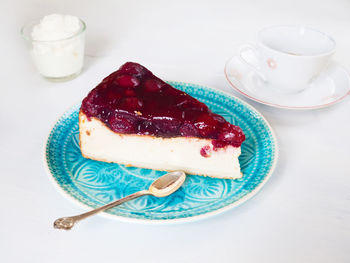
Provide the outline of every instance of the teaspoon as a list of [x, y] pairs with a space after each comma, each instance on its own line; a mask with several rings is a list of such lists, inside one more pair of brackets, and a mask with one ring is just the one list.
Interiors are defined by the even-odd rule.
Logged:
[[143, 190], [127, 196], [118, 200], [117, 200], [88, 212], [78, 215], [69, 217], [65, 217], [55, 220], [54, 224], [54, 228], [60, 229], [69, 230], [78, 222], [88, 217], [116, 206], [121, 204], [127, 201], [146, 195], [152, 195], [156, 197], [164, 197], [169, 195], [179, 189], [185, 180], [186, 176], [184, 172], [180, 171], [175, 171], [166, 174], [160, 177], [153, 182], [150, 186], [148, 190]]

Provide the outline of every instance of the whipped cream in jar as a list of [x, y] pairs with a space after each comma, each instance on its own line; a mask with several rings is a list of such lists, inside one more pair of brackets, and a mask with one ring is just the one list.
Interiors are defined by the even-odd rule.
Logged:
[[42, 76], [51, 80], [65, 80], [73, 78], [81, 72], [83, 66], [85, 42], [85, 34], [86, 24], [80, 19], [73, 16], [56, 14], [52, 14], [44, 17], [39, 21], [34, 22], [23, 27], [21, 32], [23, 37], [27, 40], [34, 63], [37, 69]]

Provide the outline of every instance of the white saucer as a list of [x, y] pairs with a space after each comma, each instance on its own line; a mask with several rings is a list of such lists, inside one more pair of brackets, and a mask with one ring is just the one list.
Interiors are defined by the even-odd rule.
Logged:
[[272, 88], [266, 83], [261, 80], [253, 70], [240, 60], [237, 56], [233, 56], [226, 64], [225, 69], [225, 74], [228, 81], [234, 89], [243, 95], [254, 101], [274, 107], [290, 109], [315, 109], [330, 106], [340, 101], [350, 94], [350, 76], [346, 69], [335, 62], [331, 62], [327, 69], [322, 72], [312, 84], [303, 91], [295, 94], [286, 94]]

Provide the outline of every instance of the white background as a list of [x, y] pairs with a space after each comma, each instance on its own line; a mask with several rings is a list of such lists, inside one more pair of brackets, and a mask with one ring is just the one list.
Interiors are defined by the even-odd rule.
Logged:
[[[311, 111], [290, 111], [275, 109], [248, 101], [264, 115], [274, 128], [280, 144], [280, 158], [277, 169], [270, 180], [258, 195], [239, 207], [215, 217], [192, 223], [159, 226], [124, 223], [98, 216], [82, 222], [72, 232], [63, 232], [52, 229], [52, 222], [58, 217], [79, 213], [85, 211], [64, 198], [54, 187], [43, 167], [43, 145], [51, 127], [65, 110], [82, 99], [101, 79], [128, 60], [142, 63], [163, 79], [191, 82], [221, 89], [233, 93], [224, 77], [223, 70], [226, 60], [235, 53], [239, 45], [254, 39], [255, 33], [262, 27], [275, 24], [303, 24], [317, 28], [332, 35], [338, 43], [336, 59], [350, 69], [350, 2], [337, 0], [242, 1], [115, 1], [25, 0], [19, 1], [2, 1], [0, 5], [1, 50], [0, 67], [0, 165], [1, 186], [0, 195], [1, 214], [0, 221], [0, 262], [241, 262], [350, 262], [350, 98], [331, 108]], [[51, 83], [40, 77], [34, 68], [27, 49], [19, 34], [20, 27], [25, 23], [54, 12], [77, 15], [87, 22], [87, 46], [85, 67], [79, 78], [63, 83]]]

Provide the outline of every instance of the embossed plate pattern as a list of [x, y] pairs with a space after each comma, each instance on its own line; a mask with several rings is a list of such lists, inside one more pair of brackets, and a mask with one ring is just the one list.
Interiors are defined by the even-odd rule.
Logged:
[[[241, 179], [232, 180], [228, 179], [218, 179], [192, 175], [188, 175], [184, 185], [176, 192], [170, 196], [162, 198], [147, 196], [142, 197], [106, 211], [105, 215], [109, 215], [115, 218], [134, 221], [163, 222], [186, 221], [216, 214], [235, 206], [247, 200], [259, 190], [271, 175], [277, 160], [277, 143], [271, 128], [263, 117], [253, 108], [239, 99], [220, 91], [193, 84], [177, 82], [168, 82], [173, 86], [188, 93], [208, 105], [211, 110], [223, 116], [228, 121], [241, 127], [246, 135], [246, 140], [242, 145], [242, 153], [240, 157], [241, 168], [244, 175]], [[65, 113], [56, 123], [47, 140], [45, 162], [48, 168], [50, 176], [58, 187], [67, 195], [80, 203], [92, 209], [140, 190], [145, 189], [157, 178], [166, 172], [94, 161], [82, 157], [79, 146], [79, 138], [78, 115], [80, 105], [76, 105]]]

